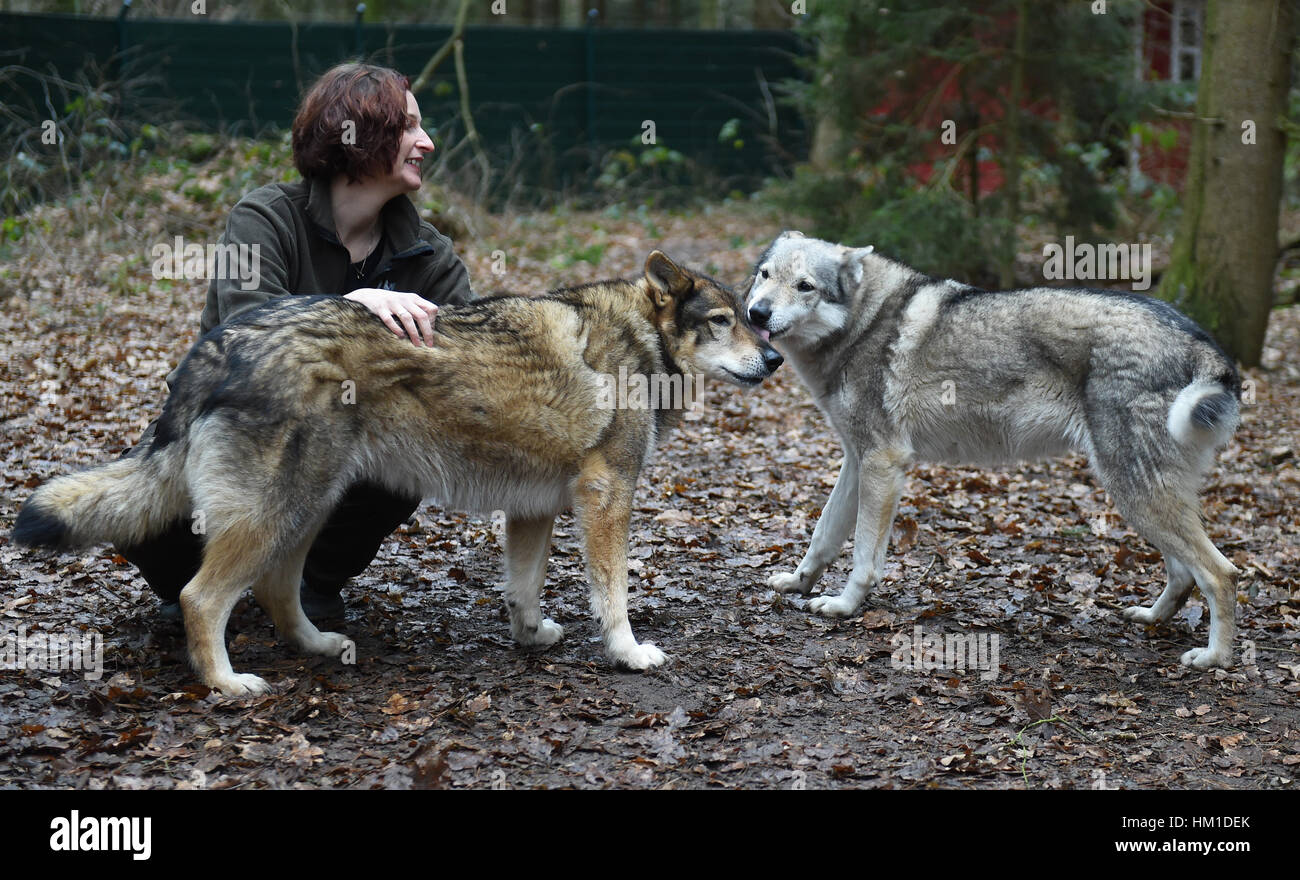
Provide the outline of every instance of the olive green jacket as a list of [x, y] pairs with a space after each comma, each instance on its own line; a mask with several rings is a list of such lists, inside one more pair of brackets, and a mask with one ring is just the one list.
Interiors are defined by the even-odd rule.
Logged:
[[338, 239], [332, 213], [328, 180], [313, 179], [263, 186], [247, 194], [231, 211], [220, 245], [248, 245], [248, 257], [237, 277], [212, 279], [201, 318], [201, 329], [204, 333], [239, 314], [279, 296], [295, 294], [343, 295], [359, 288], [370, 287], [412, 292], [440, 305], [461, 303], [475, 298], [465, 266], [455, 252], [451, 241], [428, 223], [421, 221], [411, 201], [404, 195], [393, 198], [381, 210], [382, 227], [381, 256], [361, 279], [350, 268], [350, 254]]

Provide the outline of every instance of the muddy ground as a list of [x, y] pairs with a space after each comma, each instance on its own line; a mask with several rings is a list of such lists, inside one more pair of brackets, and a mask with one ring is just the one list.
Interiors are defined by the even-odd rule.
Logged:
[[[669, 653], [670, 664], [647, 674], [618, 673], [602, 656], [571, 518], [559, 520], [543, 603], [567, 635], [552, 649], [530, 654], [512, 646], [502, 600], [499, 523], [426, 505], [346, 592], [347, 618], [338, 628], [357, 642], [356, 664], [293, 655], [249, 596], [239, 605], [230, 628], [232, 664], [270, 679], [273, 695], [232, 702], [197, 685], [185, 660], [183, 631], [158, 619], [156, 598], [111, 548], [51, 556], [14, 547], [6, 536], [21, 501], [45, 478], [118, 455], [161, 407], [160, 380], [192, 340], [201, 295], [148, 284], [134, 296], [60, 288], [57, 280], [0, 302], [3, 498], [0, 502], [0, 632], [93, 630], [103, 634], [104, 675], [95, 681], [74, 671], [0, 670], [0, 786], [76, 788], [452, 787], [819, 788], [1294, 788], [1300, 769], [1300, 551], [1297, 538], [1300, 314], [1275, 312], [1265, 370], [1250, 373], [1255, 402], [1207, 481], [1206, 507], [1213, 539], [1240, 568], [1238, 665], [1230, 671], [1198, 672], [1178, 666], [1178, 656], [1207, 640], [1209, 613], [1197, 595], [1169, 626], [1143, 627], [1121, 619], [1119, 609], [1152, 600], [1164, 583], [1160, 558], [1125, 526], [1079, 457], [996, 471], [920, 466], [910, 472], [885, 581], [855, 618], [835, 623], [810, 614], [807, 599], [776, 596], [763, 582], [774, 569], [798, 562], [839, 467], [839, 445], [788, 369], [753, 394], [709, 387], [704, 417], [668, 439], [640, 483], [631, 539], [633, 628]], [[528, 258], [500, 285], [528, 287], [634, 273], [650, 244], [735, 284], [775, 230], [716, 216], [665, 221], [660, 240], [614, 239], [598, 268], [580, 263], [562, 273]], [[904, 647], [919, 634], [996, 637], [996, 668], [956, 670], [911, 669]], [[493, 240], [465, 249], [473, 277], [486, 277]], [[848, 572], [848, 549], [821, 585], [838, 593]]]

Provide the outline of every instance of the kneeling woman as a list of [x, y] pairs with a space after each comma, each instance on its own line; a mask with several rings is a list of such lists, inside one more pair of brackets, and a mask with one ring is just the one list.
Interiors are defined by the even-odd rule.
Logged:
[[[413, 345], [433, 345], [432, 328], [438, 306], [474, 299], [466, 269], [447, 238], [420, 218], [406, 194], [421, 188], [421, 160], [435, 148], [421, 126], [419, 109], [406, 78], [392, 70], [365, 64], [343, 64], [326, 72], [305, 95], [292, 127], [293, 160], [303, 179], [299, 182], [266, 185], [249, 193], [231, 211], [221, 244], [256, 247], [258, 278], [212, 279], [199, 325], [202, 333], [277, 296], [331, 294], [359, 301]], [[311, 619], [342, 615], [341, 587], [370, 563], [385, 537], [414, 513], [420, 498], [397, 495], [375, 485], [357, 484], [348, 491], [313, 544], [305, 563], [302, 590], [303, 609]], [[179, 617], [178, 594], [200, 567], [203, 540], [187, 519], [157, 538], [118, 551], [136, 566], [164, 603], [164, 615]], [[128, 456], [143, 450], [154, 431], [152, 425]]]

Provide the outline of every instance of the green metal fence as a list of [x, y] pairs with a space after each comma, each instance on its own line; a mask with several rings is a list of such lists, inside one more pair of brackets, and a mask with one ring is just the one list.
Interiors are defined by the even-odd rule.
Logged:
[[[570, 156], [569, 168], [591, 163], [591, 150], [639, 142], [645, 120], [654, 121], [657, 141], [725, 174], [760, 176], [806, 152], [805, 133], [796, 114], [773, 98], [783, 80], [801, 76], [796, 59], [802, 48], [794, 34], [781, 31], [705, 31], [485, 26], [467, 28], [464, 40], [472, 113], [485, 144], [500, 154], [529, 141], [518, 132], [544, 133], [555, 156]], [[414, 75], [450, 34], [450, 27], [330, 23], [294, 25], [283, 22], [221, 22], [202, 20], [142, 20], [0, 13], [0, 47], [6, 62], [67, 76], [91, 63], [116, 75], [149, 80], [124, 98], [147, 106], [163, 100], [199, 125], [253, 134], [271, 126], [287, 127], [304, 85], [332, 64], [360, 55]], [[419, 96], [424, 116], [436, 125], [456, 119], [459, 99], [450, 58], [437, 73], [443, 84]], [[28, 82], [19, 95], [13, 87], [0, 96], [0, 100], [40, 102], [45, 97]], [[718, 139], [725, 122], [740, 120], [734, 138]]]

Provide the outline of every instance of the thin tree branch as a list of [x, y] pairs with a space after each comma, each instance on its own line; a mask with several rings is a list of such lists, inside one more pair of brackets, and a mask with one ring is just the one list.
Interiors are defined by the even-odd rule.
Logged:
[[469, 5], [469, 0], [461, 0], [453, 30], [447, 41], [443, 45], [429, 60], [410, 87], [411, 92], [417, 95], [428, 86], [430, 80], [437, 68], [455, 48], [457, 42], [461, 40], [464, 31]]

